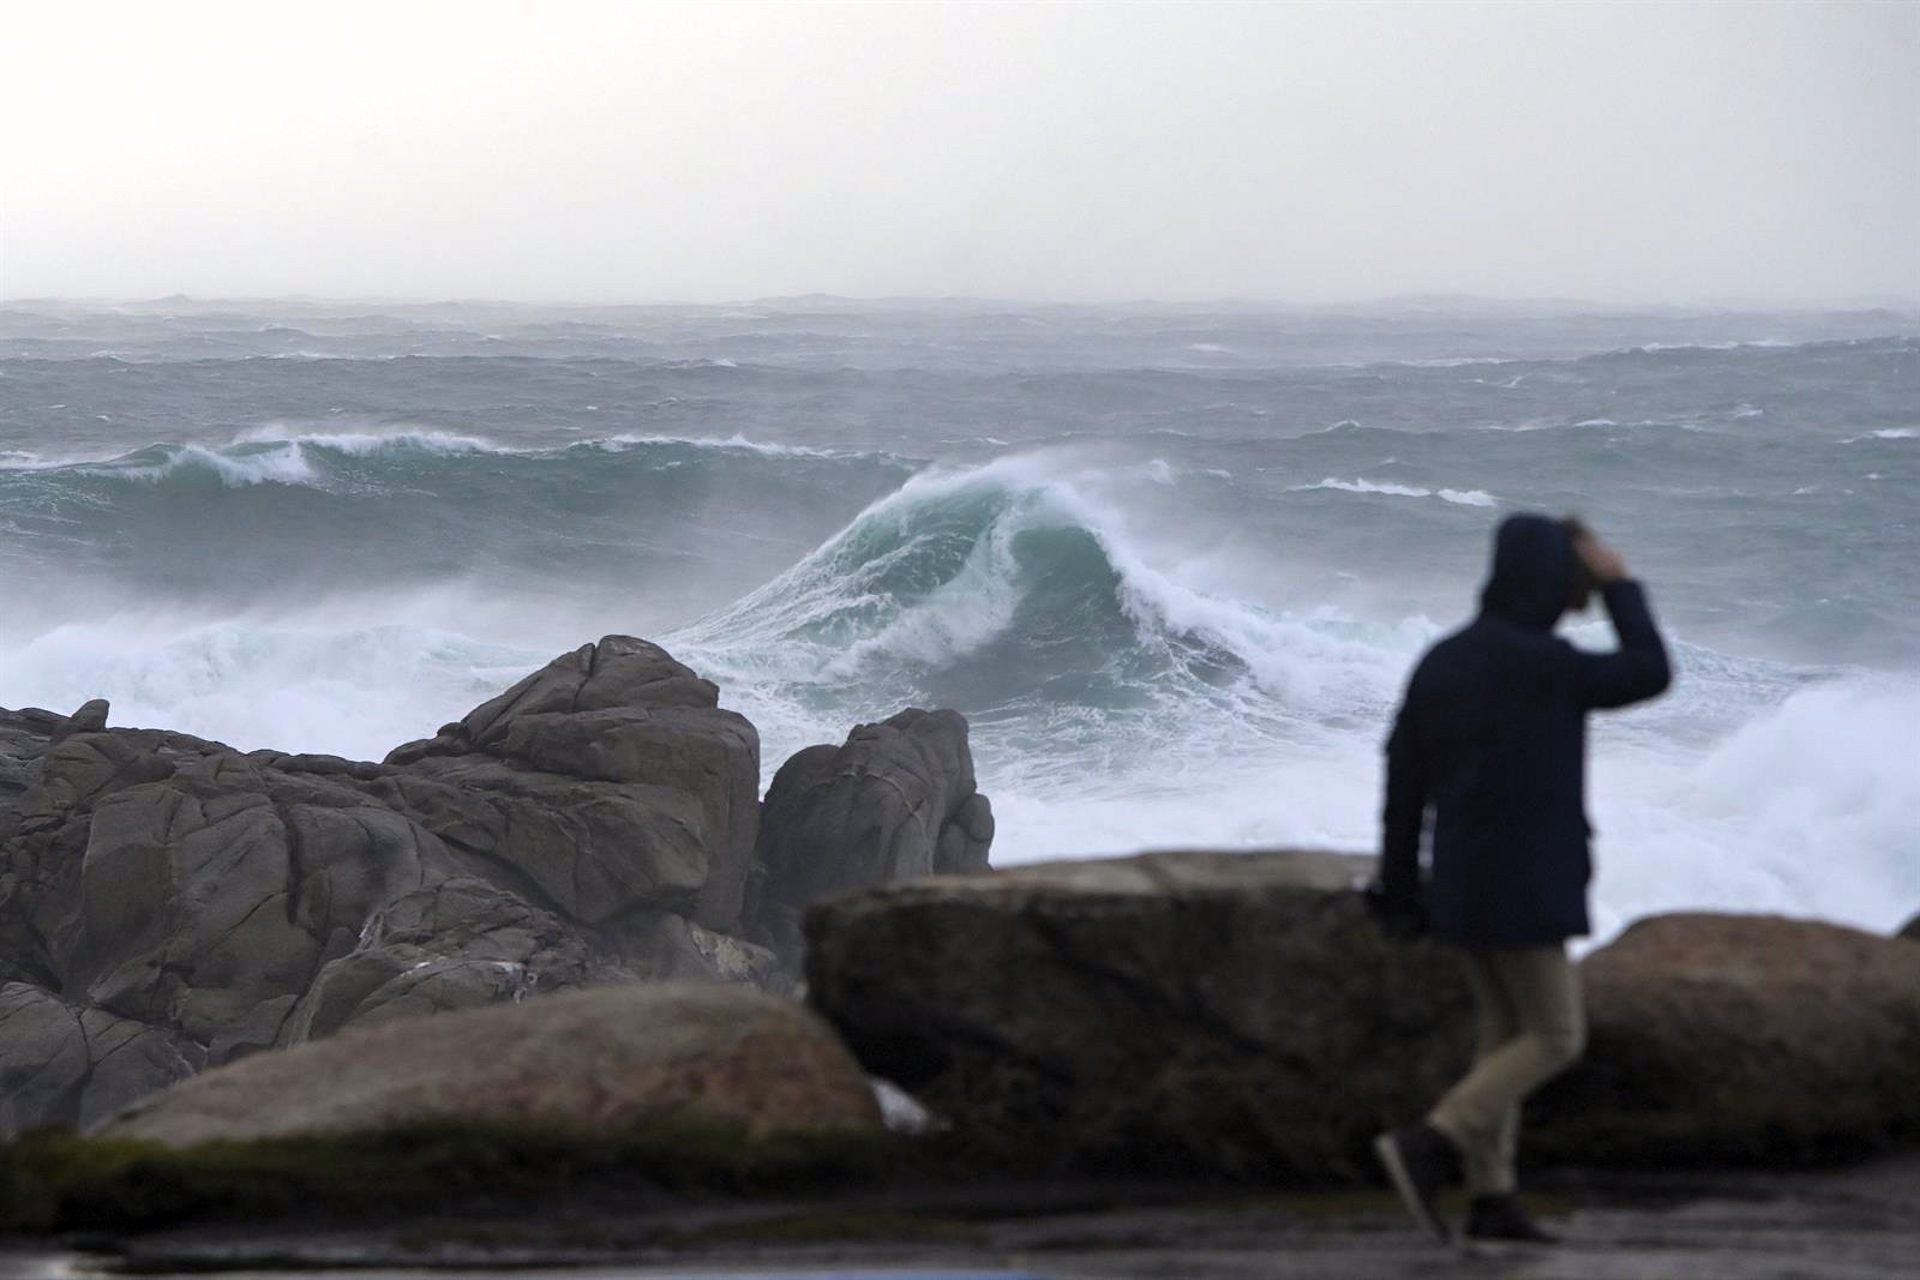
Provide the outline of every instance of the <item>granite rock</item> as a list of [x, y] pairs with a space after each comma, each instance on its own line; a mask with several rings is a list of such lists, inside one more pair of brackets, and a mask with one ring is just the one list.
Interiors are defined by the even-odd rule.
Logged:
[[1542, 1159], [1649, 1166], [1711, 1162], [1759, 1164], [1857, 1153], [1920, 1139], [1920, 946], [1816, 920], [1684, 912], [1641, 920], [1581, 964], [1590, 1022], [1588, 1054], [1564, 1078], [1549, 1085], [1530, 1106], [1526, 1150]]
[[1371, 861], [1329, 854], [1274, 852], [1238, 854], [1177, 853], [1028, 866], [977, 876], [943, 877], [827, 900], [807, 915], [808, 996], [873, 1072], [904, 1087], [963, 1133], [1022, 1159], [1091, 1170], [1202, 1171], [1246, 1176], [1360, 1177], [1370, 1166], [1366, 1144], [1382, 1128], [1410, 1120], [1466, 1063], [1472, 1019], [1468, 990], [1455, 962], [1437, 946], [1388, 942], [1377, 930], [1351, 886]]
[[662, 983], [598, 988], [506, 1005], [381, 1023], [213, 1070], [135, 1103], [99, 1126], [101, 1136], [153, 1141], [173, 1146], [309, 1134], [347, 1134], [453, 1124], [529, 1125], [596, 1136], [656, 1124], [725, 1126], [755, 1137], [778, 1133], [878, 1132], [881, 1124], [877, 1103], [860, 1068], [827, 1027], [797, 1002], [740, 987]]
[[857, 726], [842, 746], [817, 745], [800, 750], [781, 767], [769, 785], [756, 860], [758, 875], [749, 912], [750, 926], [785, 954], [798, 954], [802, 914], [809, 905], [832, 894], [930, 876], [985, 871], [995, 825], [989, 800], [977, 791], [965, 719], [956, 712], [909, 708], [882, 722]]

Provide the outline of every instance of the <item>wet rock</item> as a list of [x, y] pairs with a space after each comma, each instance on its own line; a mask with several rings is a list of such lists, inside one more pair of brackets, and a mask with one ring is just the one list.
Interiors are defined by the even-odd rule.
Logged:
[[[173, 1030], [205, 1046], [213, 1063], [277, 1043], [294, 1003], [327, 961], [350, 950], [371, 915], [392, 898], [462, 869], [440, 842], [402, 815], [331, 779], [278, 773], [230, 752], [214, 752], [176, 764], [165, 780], [94, 789], [85, 808], [84, 849], [57, 869], [31, 918], [48, 945], [62, 993], [130, 1018]], [[106, 735], [72, 737], [55, 752], [99, 746]]]
[[1542, 1093], [1530, 1110], [1527, 1150], [1543, 1159], [1650, 1166], [1706, 1161], [1759, 1163], [1852, 1153], [1920, 1139], [1920, 946], [1819, 921], [1757, 916], [1676, 914], [1640, 921], [1581, 965], [1591, 1024], [1586, 1060]]
[[819, 744], [796, 753], [776, 774], [767, 793], [757, 853], [758, 873], [751, 913], [753, 925], [782, 952], [798, 954], [801, 916], [807, 906], [831, 894], [941, 874], [986, 870], [994, 826], [990, 803], [976, 788], [966, 720], [956, 712], [913, 708], [880, 723], [857, 726], [840, 748]]
[[16, 712], [0, 709], [0, 842], [9, 837], [19, 824], [21, 800], [29, 785], [31, 771], [47, 750], [54, 730], [60, 722], [58, 715], [36, 709], [28, 709]]
[[392, 751], [386, 762], [410, 776], [394, 781], [395, 799], [429, 828], [475, 854], [509, 863], [538, 886], [548, 905], [587, 919], [617, 914], [643, 902], [683, 904], [690, 917], [710, 929], [736, 929], [759, 822], [757, 733], [742, 716], [718, 708], [718, 690], [655, 645], [629, 637], [611, 636], [558, 659], [429, 739]]
[[485, 881], [470, 877], [453, 877], [404, 894], [371, 915], [353, 952], [325, 964], [295, 1007], [280, 1042], [288, 1044], [324, 1037], [349, 1024], [368, 1025], [400, 1018], [512, 1001], [582, 985], [596, 977], [603, 980], [629, 976], [593, 957], [586, 942], [558, 918]]
[[[429, 739], [399, 747], [384, 764], [273, 750], [240, 753], [222, 744], [163, 730], [107, 729], [104, 702], [65, 718], [46, 712], [0, 712], [0, 982], [24, 982], [70, 1008], [146, 1028], [212, 1066], [369, 1024], [509, 1002], [589, 984], [682, 980], [792, 988], [793, 972], [770, 950], [744, 937], [740, 911], [759, 824], [757, 734], [742, 717], [718, 707], [716, 688], [648, 642], [614, 635], [563, 656]], [[925, 762], [922, 795], [953, 819], [926, 823], [922, 841], [954, 848], [950, 862], [973, 857], [962, 844], [985, 828], [984, 805], [944, 791], [954, 742], [950, 726], [911, 736]], [[65, 1095], [40, 1091], [16, 1109], [23, 1124], [52, 1118], [28, 1113]]]
[[83, 1127], [145, 1095], [191, 1076], [202, 1065], [198, 1047], [183, 1039], [99, 1009], [73, 1005], [50, 992], [25, 983], [0, 984], [0, 1139], [11, 1138], [24, 1129], [54, 1124]]
[[527, 1124], [593, 1134], [656, 1122], [725, 1124], [757, 1137], [776, 1132], [874, 1132], [880, 1116], [866, 1077], [827, 1027], [798, 1003], [737, 987], [653, 984], [574, 992], [508, 1005], [384, 1023], [214, 1070], [143, 1100], [109, 1119], [98, 1133], [181, 1146], [213, 1140], [365, 1132], [450, 1123]]
[[1472, 1021], [1469, 994], [1455, 962], [1441, 949], [1383, 939], [1350, 886], [1372, 861], [1328, 854], [1173, 854], [1016, 868], [981, 876], [943, 877], [827, 900], [807, 914], [808, 995], [871, 1071], [905, 1087], [958, 1130], [1027, 1158], [1089, 1169], [1202, 1170], [1248, 1175], [1360, 1176], [1370, 1167], [1366, 1144], [1381, 1128], [1412, 1119], [1467, 1062]]
[[111, 704], [105, 699], [93, 699], [84, 703], [54, 729], [51, 738], [55, 744], [76, 733], [94, 733], [106, 729]]

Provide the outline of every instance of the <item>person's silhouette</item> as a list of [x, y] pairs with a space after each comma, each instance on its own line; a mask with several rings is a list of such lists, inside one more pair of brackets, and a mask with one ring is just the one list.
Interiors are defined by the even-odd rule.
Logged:
[[[1668, 658], [1639, 584], [1629, 578], [1622, 559], [1575, 520], [1522, 514], [1501, 523], [1478, 617], [1434, 645], [1416, 666], [1389, 738], [1382, 852], [1373, 901], [1382, 922], [1397, 933], [1427, 932], [1462, 951], [1478, 1009], [1478, 1053], [1472, 1069], [1416, 1125], [1381, 1136], [1375, 1145], [1386, 1172], [1416, 1218], [1442, 1241], [1449, 1235], [1434, 1206], [1443, 1185], [1463, 1174], [1471, 1201], [1465, 1233], [1469, 1239], [1549, 1241], [1515, 1199], [1515, 1159], [1521, 1101], [1577, 1059], [1584, 1048], [1585, 1024], [1577, 976], [1566, 954], [1565, 939], [1588, 933], [1589, 827], [1584, 808], [1585, 713], [1652, 699], [1671, 682]], [[1596, 585], [1619, 636], [1619, 649], [1605, 654], [1580, 651], [1552, 633], [1562, 612], [1583, 606]], [[1425, 874], [1420, 853], [1429, 815], [1432, 819]]]

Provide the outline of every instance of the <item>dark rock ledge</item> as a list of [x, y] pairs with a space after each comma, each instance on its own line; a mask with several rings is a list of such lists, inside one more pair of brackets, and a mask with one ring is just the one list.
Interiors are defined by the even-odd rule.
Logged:
[[[801, 757], [830, 760], [815, 789], [776, 788], [777, 824], [762, 824], [758, 733], [746, 719], [719, 706], [718, 689], [650, 642], [613, 635], [557, 659], [431, 738], [397, 747], [381, 764], [267, 750], [247, 753], [174, 731], [107, 727], [108, 705], [95, 700], [67, 718], [42, 711], [0, 712], [0, 1137], [45, 1124], [89, 1126], [145, 1094], [219, 1065], [363, 1026], [587, 986], [680, 980], [791, 989], [799, 930], [783, 923], [821, 892], [985, 864], [991, 812], [975, 789], [965, 720], [953, 712], [905, 711], [884, 724], [857, 728], [845, 748], [811, 747]], [[750, 884], [758, 889], [752, 920], [743, 913]]]

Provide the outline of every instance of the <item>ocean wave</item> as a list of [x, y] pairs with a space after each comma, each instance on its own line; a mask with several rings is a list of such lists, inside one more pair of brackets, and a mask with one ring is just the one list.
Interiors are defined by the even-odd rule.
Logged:
[[524, 454], [533, 451], [505, 446], [482, 437], [426, 428], [410, 428], [357, 431], [316, 431], [280, 424], [268, 424], [243, 431], [233, 439], [233, 446], [267, 443], [284, 443], [320, 449], [353, 457], [366, 458], [385, 452], [417, 452], [448, 456], [467, 454]]
[[676, 633], [672, 639], [738, 680], [912, 698], [934, 690], [973, 706], [1022, 701], [1108, 713], [1138, 712], [1188, 700], [1230, 704], [1258, 719], [1349, 715], [1388, 696], [1410, 640], [1397, 631], [1359, 642], [1345, 619], [1292, 617], [1196, 591], [1150, 565], [1128, 536], [1123, 518], [1045, 460], [1015, 457], [965, 471], [926, 471], [872, 506], [792, 568], [742, 600]]
[[640, 434], [622, 434], [576, 443], [572, 448], [591, 448], [609, 452], [618, 452], [657, 446], [674, 446], [724, 452], [747, 453], [769, 458], [799, 458], [836, 459], [860, 457], [892, 458], [896, 455], [872, 451], [837, 450], [797, 445], [756, 441], [737, 433], [726, 438], [714, 438]]
[[[155, 443], [131, 452], [95, 457], [72, 456], [49, 458], [27, 451], [0, 451], [0, 472], [69, 473], [79, 476], [152, 483], [193, 475], [212, 476], [232, 489], [274, 484], [323, 488], [342, 478], [336, 465], [349, 460], [365, 463], [411, 459], [454, 461], [470, 457], [510, 458], [535, 463], [566, 462], [586, 453], [635, 455], [660, 454], [788, 460], [868, 461], [904, 469], [912, 464], [891, 454], [875, 451], [836, 450], [758, 442], [739, 435], [722, 438], [624, 434], [577, 441], [548, 448], [515, 447], [479, 436], [427, 428], [355, 431], [320, 431], [274, 424], [243, 430], [226, 445]], [[377, 473], [358, 472], [356, 481], [377, 479]]]
[[1456, 505], [1487, 508], [1495, 507], [1498, 501], [1495, 496], [1483, 490], [1459, 490], [1448, 488], [1433, 489], [1389, 482], [1376, 482], [1363, 479], [1345, 480], [1330, 477], [1314, 484], [1294, 487], [1293, 492], [1336, 491], [1360, 494], [1422, 498], [1434, 497]]
[[299, 442], [286, 441], [275, 444], [247, 445], [219, 450], [198, 445], [158, 445], [104, 462], [71, 464], [65, 466], [82, 474], [155, 484], [183, 475], [207, 474], [229, 488], [246, 488], [264, 484], [309, 485], [319, 482], [320, 474]]

